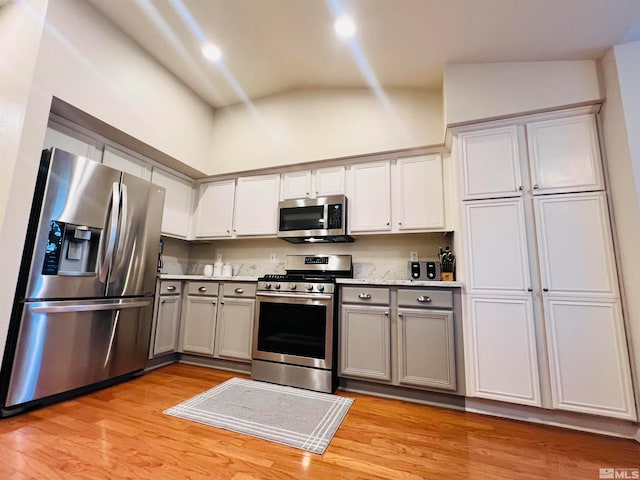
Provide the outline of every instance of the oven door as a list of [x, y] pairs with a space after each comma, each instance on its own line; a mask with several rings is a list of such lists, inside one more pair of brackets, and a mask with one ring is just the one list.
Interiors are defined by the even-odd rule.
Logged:
[[318, 294], [257, 292], [256, 320], [254, 326], [252, 357], [256, 359], [331, 370], [333, 366], [334, 304], [333, 295]]

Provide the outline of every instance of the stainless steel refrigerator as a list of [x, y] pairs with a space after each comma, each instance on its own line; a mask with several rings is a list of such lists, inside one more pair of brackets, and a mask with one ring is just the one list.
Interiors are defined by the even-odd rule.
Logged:
[[139, 372], [144, 368], [148, 353], [162, 211], [164, 202], [164, 189], [145, 180], [57, 149], [43, 151], [33, 202], [0, 377], [1, 413], [5, 417], [30, 407], [82, 392], [85, 387], [98, 385]]

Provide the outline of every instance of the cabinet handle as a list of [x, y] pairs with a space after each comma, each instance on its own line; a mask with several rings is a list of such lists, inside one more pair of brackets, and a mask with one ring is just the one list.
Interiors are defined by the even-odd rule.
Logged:
[[197, 289], [201, 292], [206, 292], [207, 290], [207, 288], [203, 286], [202, 286]]
[[524, 186], [520, 185], [518, 188], [519, 191], [523, 191], [524, 190]]
[[165, 301], [167, 300], [163, 299], [161, 300], [161, 304], [163, 304], [167, 302]]
[[422, 303], [426, 303], [431, 302], [431, 298], [427, 296], [419, 296], [418, 298], [417, 296], [417, 301]]
[[403, 317], [403, 313], [398, 313], [398, 317], [401, 318]]
[[242, 288], [235, 288], [234, 292], [240, 294], [244, 293], [244, 289]]
[[387, 311], [385, 311], [384, 314], [384, 316], [388, 317], [389, 316], [389, 312]]
[[547, 288], [543, 288], [543, 290], [542, 288], [543, 292], [547, 292], [550, 290]]
[[398, 222], [398, 225], [402, 225], [402, 222]]
[[360, 293], [358, 296], [360, 299], [367, 300], [371, 299], [371, 294], [369, 293]]
[[528, 292], [532, 292], [534, 290], [530, 287], [528, 288], [527, 289]]
[[230, 230], [226, 230], [226, 231], [229, 235], [231, 233]]
[[175, 291], [176, 289], [177, 288], [173, 285], [170, 285], [166, 287], [167, 291]]
[[533, 187], [533, 189], [537, 189], [536, 190], [540, 188], [538, 184], [534, 184]]
[[387, 222], [386, 225], [389, 226], [390, 224], [390, 222]]
[[220, 305], [224, 305], [225, 302], [224, 301], [220, 301]]
[[217, 302], [214, 300], [211, 302], [213, 305], [216, 305]]

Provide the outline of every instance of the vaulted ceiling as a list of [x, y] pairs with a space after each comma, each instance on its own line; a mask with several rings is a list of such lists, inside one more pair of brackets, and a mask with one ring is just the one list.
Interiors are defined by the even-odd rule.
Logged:
[[[448, 63], [468, 63], [598, 59], [613, 45], [640, 38], [640, 0], [109, 0], [88, 0], [103, 14], [115, 23], [153, 57], [215, 108], [280, 92], [302, 88], [362, 88], [370, 87], [441, 88], [444, 65]], [[334, 19], [341, 13], [349, 15], [356, 23], [357, 33], [349, 40], [337, 38], [333, 26]], [[222, 52], [222, 62], [210, 62], [200, 53], [203, 40], [216, 44]]]

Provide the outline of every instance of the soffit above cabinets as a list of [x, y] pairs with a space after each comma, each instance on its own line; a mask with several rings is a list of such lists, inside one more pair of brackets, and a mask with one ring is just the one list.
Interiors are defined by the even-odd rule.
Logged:
[[[640, 3], [636, 0], [393, 0], [181, 0], [115, 1], [89, 0], [98, 11], [115, 23], [153, 57], [215, 108], [294, 89], [311, 88], [368, 88], [377, 82], [384, 88], [442, 88], [443, 65], [454, 63], [516, 62], [599, 59], [612, 45], [623, 43], [626, 35], [640, 24]], [[334, 35], [332, 9], [344, 11], [355, 20], [357, 31], [351, 41], [345, 42]], [[222, 52], [222, 64], [210, 63], [201, 54], [201, 38], [217, 44]], [[369, 74], [363, 74], [357, 63], [367, 69]]]

